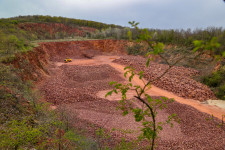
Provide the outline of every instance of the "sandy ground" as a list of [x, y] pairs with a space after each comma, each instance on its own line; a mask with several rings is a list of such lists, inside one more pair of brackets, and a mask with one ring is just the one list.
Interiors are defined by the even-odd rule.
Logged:
[[[73, 59], [72, 63], [53, 62], [54, 64], [49, 68], [50, 72], [50, 78], [45, 81], [40, 87], [45, 97], [46, 101], [53, 103], [52, 109], [61, 108], [70, 116], [72, 122], [76, 128], [84, 129], [88, 131], [88, 135], [94, 135], [95, 129], [93, 126], [102, 127], [112, 134], [113, 140], [118, 140], [122, 137], [126, 137], [129, 139], [135, 139], [140, 132], [139, 126], [142, 124], [135, 122], [132, 113], [124, 117], [121, 115], [121, 111], [117, 111], [116, 108], [120, 99], [120, 95], [113, 95], [107, 99], [105, 99], [105, 94], [112, 88], [108, 85], [109, 81], [127, 82], [123, 75], [125, 66], [112, 62], [113, 60], [119, 58], [119, 56], [96, 56], [92, 59]], [[151, 96], [164, 96], [170, 98], [174, 98], [176, 102], [168, 105], [168, 109], [163, 110], [158, 112], [157, 122], [164, 121], [166, 120], [169, 114], [176, 113], [181, 120], [181, 124], [175, 123], [173, 129], [168, 125], [163, 125], [163, 131], [159, 133], [160, 138], [158, 140], [158, 149], [203, 149], [212, 150], [216, 149], [221, 150], [225, 149], [225, 132], [223, 129], [216, 126], [221, 120], [221, 116], [225, 114], [225, 110], [216, 106], [205, 104], [195, 100], [182, 98], [170, 92], [163, 90], [152, 85], [151, 89], [147, 91]], [[131, 83], [143, 86], [143, 82], [139, 80], [136, 75]], [[207, 121], [206, 118], [209, 118], [212, 114], [215, 116], [214, 121]], [[128, 98], [132, 98], [134, 94], [133, 92], [128, 92]], [[136, 107], [141, 107], [141, 103], [135, 102]], [[124, 131], [130, 131], [130, 134], [124, 134]], [[117, 129], [114, 131], [111, 129]]]
[[205, 104], [212, 105], [219, 107], [223, 109], [225, 109], [225, 101], [223, 100], [207, 100], [205, 103]]

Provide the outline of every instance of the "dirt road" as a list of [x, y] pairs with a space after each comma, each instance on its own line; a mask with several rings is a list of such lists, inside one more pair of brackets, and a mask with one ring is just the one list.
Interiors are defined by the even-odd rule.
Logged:
[[[70, 117], [72, 122], [76, 128], [84, 129], [88, 131], [88, 135], [94, 135], [95, 129], [93, 126], [98, 127], [102, 127], [112, 134], [113, 139], [119, 139], [125, 136], [129, 139], [136, 138], [139, 132], [140, 123], [135, 122], [133, 115], [131, 114], [124, 117], [121, 115], [121, 111], [115, 111], [118, 104], [117, 101], [121, 99], [119, 95], [113, 95], [107, 99], [105, 99], [105, 93], [112, 88], [107, 84], [111, 81], [127, 82], [123, 75], [125, 66], [112, 62], [113, 60], [119, 58], [119, 56], [105, 56], [101, 55], [93, 57], [93, 59], [73, 59], [73, 62], [65, 64], [61, 62], [53, 62], [53, 65], [49, 67], [50, 76], [40, 87], [41, 90], [46, 100], [54, 105], [55, 108], [62, 108]], [[173, 98], [177, 101], [168, 105], [168, 109], [158, 112], [157, 121], [162, 121], [166, 120], [169, 114], [176, 113], [181, 120], [181, 124], [175, 123], [173, 129], [168, 125], [163, 126], [163, 130], [160, 134], [160, 139], [158, 139], [159, 149], [214, 149], [223, 150], [225, 143], [224, 139], [225, 135], [225, 131], [222, 129], [217, 127], [214, 122], [205, 120], [212, 114], [220, 119], [215, 118], [215, 122], [220, 122], [221, 115], [225, 114], [224, 110], [217, 107], [203, 104], [195, 100], [182, 98], [170, 92], [163, 90], [152, 85], [152, 88], [147, 92], [153, 96], [164, 96], [169, 98]], [[135, 76], [132, 83], [143, 86], [143, 83]], [[132, 98], [135, 93], [129, 92], [128, 97]], [[132, 132], [129, 134], [124, 134], [124, 131]], [[111, 129], [117, 129], [114, 131]]]

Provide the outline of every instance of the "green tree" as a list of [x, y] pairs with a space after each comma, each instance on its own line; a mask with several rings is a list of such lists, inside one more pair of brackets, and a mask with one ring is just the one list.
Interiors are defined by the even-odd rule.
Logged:
[[132, 42], [132, 32], [129, 30], [127, 34], [130, 42], [131, 40]]
[[[168, 115], [168, 120], [165, 122], [160, 122], [156, 123], [156, 119], [158, 111], [158, 109], [163, 109], [167, 107], [166, 103], [167, 104], [172, 102], [175, 100], [164, 97], [160, 99], [153, 99], [147, 92], [148, 89], [151, 88], [151, 84], [154, 80], [149, 80], [146, 84], [143, 78], [144, 74], [143, 70], [137, 73], [136, 73], [135, 69], [129, 66], [124, 68], [125, 71], [124, 75], [125, 77], [129, 76], [129, 83], [125, 84], [123, 84], [115, 82], [110, 82], [110, 83], [114, 88], [114, 89], [106, 94], [106, 96], [111, 95], [113, 92], [117, 94], [121, 93], [122, 95], [119, 108], [123, 111], [123, 115], [127, 115], [130, 112], [134, 113], [135, 121], [140, 122], [142, 122], [143, 127], [141, 128], [142, 133], [139, 137], [142, 139], [146, 139], [150, 141], [150, 149], [153, 150], [155, 146], [155, 140], [158, 136], [159, 131], [163, 129], [162, 125], [166, 124], [164, 123], [170, 123], [172, 127], [173, 125], [171, 121], [176, 121], [180, 122], [175, 113], [169, 116]], [[162, 56], [159, 54], [163, 53], [163, 45], [164, 44], [153, 41], [151, 36], [147, 29], [140, 29], [137, 27], [138, 23], [133, 22], [129, 22], [135, 29], [139, 31], [139, 33], [138, 42], [143, 41], [147, 43], [150, 49], [146, 56], [153, 55], [157, 55]], [[128, 90], [132, 90], [136, 91], [136, 96], [134, 96], [136, 101], [137, 100], [139, 101], [143, 104], [143, 108], [135, 107], [133, 106], [131, 101], [126, 99], [127, 98], [126, 94]], [[144, 88], [139, 85], [134, 85], [132, 84], [132, 80], [134, 76], [139, 76], [139, 79], [143, 81], [144, 85]], [[166, 74], [176, 63], [172, 64], [171, 64], [169, 68], [159, 77], [155, 79], [156, 81], [157, 80]], [[146, 64], [147, 68], [151, 59], [149, 57]]]

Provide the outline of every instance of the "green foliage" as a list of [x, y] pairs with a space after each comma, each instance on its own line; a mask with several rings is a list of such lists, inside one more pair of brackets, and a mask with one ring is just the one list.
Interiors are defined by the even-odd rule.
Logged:
[[212, 87], [216, 87], [221, 84], [222, 80], [223, 82], [223, 77], [225, 77], [221, 75], [223, 74], [219, 72], [215, 72], [211, 75], [203, 78], [203, 83], [204, 83], [209, 86]]
[[129, 55], [145, 55], [147, 53], [146, 50], [145, 50], [143, 45], [138, 43], [137, 43], [132, 46], [128, 46], [126, 49]]
[[212, 88], [212, 89], [217, 97], [223, 100], [225, 100], [225, 79], [224, 81], [225, 73], [225, 69], [221, 68], [221, 69], [215, 72], [210, 75], [206, 76], [203, 76], [201, 81], [205, 84]]
[[[31, 37], [29, 33], [24, 31], [17, 26], [15, 22], [15, 21], [10, 22], [9, 18], [4, 20], [6, 21], [0, 22], [0, 62], [9, 62], [12, 57], [15, 53], [28, 51], [29, 50], [31, 49], [30, 41]], [[0, 20], [2, 20], [1, 18]]]
[[131, 150], [140, 149], [140, 145], [139, 147], [138, 145], [135, 141], [133, 142], [129, 142], [124, 139], [126, 138], [122, 138], [121, 142], [115, 146], [116, 147], [112, 149], [115, 150]]
[[[212, 58], [216, 60], [221, 60], [219, 61], [223, 62], [225, 57], [224, 58], [223, 52], [218, 53], [217, 50], [217, 49], [221, 47], [221, 45], [222, 44], [218, 43], [218, 39], [215, 37], [214, 36], [211, 40], [204, 42], [205, 41], [200, 41], [198, 40], [194, 41], [195, 48], [193, 51], [199, 53], [195, 56], [197, 57], [202, 54], [207, 54], [211, 56]], [[212, 88], [216, 96], [221, 99], [225, 99], [225, 78], [224, 80], [225, 74], [225, 70], [222, 66], [219, 71], [215, 72], [214, 71], [211, 75], [205, 76], [202, 77], [202, 82]]]
[[50, 16], [35, 15], [33, 16], [20, 16], [12, 18], [10, 18], [11, 22], [12, 23], [16, 24], [22, 22], [34, 22], [38, 23], [40, 22], [45, 23], [43, 22], [50, 23], [61, 23], [72, 26], [82, 26], [91, 27], [99, 29], [105, 29], [110, 27], [115, 28], [115, 27], [120, 28], [122, 27], [117, 25], [111, 24], [106, 24], [98, 22], [85, 20], [75, 19], [62, 17], [52, 16], [54, 17]]
[[220, 59], [224, 56], [223, 55], [222, 53], [218, 54], [216, 54], [216, 49], [217, 49], [222, 45], [220, 44], [219, 44], [217, 39], [218, 38], [214, 37], [209, 41], [208, 42], [204, 42], [201, 40], [196, 40], [193, 42], [195, 47], [193, 50], [195, 52], [199, 51], [198, 52], [200, 53], [196, 56], [198, 56], [202, 54], [207, 54], [214, 58], [215, 59]]
[[132, 32], [129, 30], [127, 34], [130, 42], [131, 40], [132, 42]]
[[216, 95], [217, 97], [223, 99], [221, 100], [225, 100], [225, 83], [218, 87], [217, 91], [216, 89]]
[[88, 139], [88, 138], [78, 134], [73, 131], [69, 131], [65, 133], [65, 138], [74, 143], [75, 145], [71, 147], [72, 146], [66, 148], [69, 149], [78, 149], [83, 150], [81, 149], [90, 150], [97, 149], [97, 145], [94, 140]]
[[108, 143], [109, 144], [107, 141], [110, 139], [111, 135], [108, 133], [102, 128], [98, 128], [95, 132], [95, 133], [97, 137], [97, 139], [98, 149], [102, 150], [102, 149], [106, 150], [109, 149]]
[[95, 142], [78, 134], [73, 130], [68, 129], [65, 123], [58, 119], [58, 113], [49, 110], [49, 105], [39, 103], [34, 106], [31, 106], [28, 108], [33, 110], [25, 115], [9, 120], [3, 124], [1, 124], [0, 133], [0, 149], [30, 149], [34, 148], [39, 149], [88, 149], [92, 150], [97, 148], [94, 147], [97, 147]]
[[0, 148], [9, 149], [20, 149], [18, 148], [22, 145], [25, 145], [30, 146], [28, 145], [33, 145], [40, 141], [43, 134], [42, 130], [44, 130], [42, 126], [33, 128], [32, 125], [29, 124], [29, 120], [25, 119], [21, 121], [13, 120], [8, 123], [7, 124], [7, 128], [3, 129], [3, 131], [0, 131], [1, 132], [0, 137]]
[[110, 27], [106, 29], [97, 30], [93, 33], [91, 33], [91, 38], [98, 39], [114, 39], [118, 40], [123, 39], [129, 39], [129, 37], [127, 33], [129, 32], [129, 29], [127, 28], [112, 28]]
[[[181, 29], [181, 30], [169, 30], [149, 29], [144, 29], [146, 30], [142, 32], [150, 34], [147, 36], [152, 37], [150, 41], [161, 42], [168, 45], [175, 45], [181, 47], [186, 47], [191, 49], [195, 48], [193, 42], [197, 40], [200, 41], [211, 41], [210, 45], [218, 46], [220, 46], [215, 43], [216, 39], [221, 45], [220, 47], [216, 48], [215, 53], [217, 55], [221, 55], [221, 54], [225, 55], [224, 51], [225, 45], [225, 31], [223, 28], [209, 27], [205, 29], [197, 29], [193, 30], [189, 29], [185, 30]], [[148, 37], [142, 37], [145, 35], [140, 35], [140, 33], [134, 24], [133, 28], [130, 29], [132, 33], [132, 38], [135, 39], [145, 38], [146, 39]], [[130, 22], [131, 24], [134, 22]]]
[[7, 66], [0, 63], [0, 108], [1, 106], [0, 113], [0, 123], [4, 122], [10, 118], [11, 119], [19, 118], [24, 116], [28, 110], [28, 109], [27, 105], [23, 106], [20, 104], [30, 102], [31, 104], [35, 103], [37, 97], [31, 89], [32, 88], [32, 84], [31, 82], [23, 81], [18, 75], [19, 71], [15, 69], [11, 66]]

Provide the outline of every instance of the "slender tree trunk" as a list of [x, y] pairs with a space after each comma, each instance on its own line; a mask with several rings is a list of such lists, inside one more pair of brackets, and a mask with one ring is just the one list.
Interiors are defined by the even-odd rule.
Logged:
[[135, 97], [148, 107], [151, 113], [151, 114], [153, 121], [153, 132], [154, 132], [152, 136], [151, 150], [154, 150], [155, 141], [156, 133], [156, 124], [155, 115], [153, 109], [145, 100], [140, 97], [140, 94], [139, 96], [135, 96]]
[[59, 131], [59, 140], [58, 147], [59, 149], [57, 150], [61, 150], [61, 128]]
[[18, 150], [19, 146], [18, 144], [16, 145], [15, 146], [15, 150]]
[[152, 116], [153, 120], [153, 130], [154, 132], [152, 138], [152, 143], [151, 150], [155, 149], [154, 148], [155, 143], [156, 129], [156, 124], [155, 117], [154, 113], [152, 109], [150, 109], [151, 111]]

